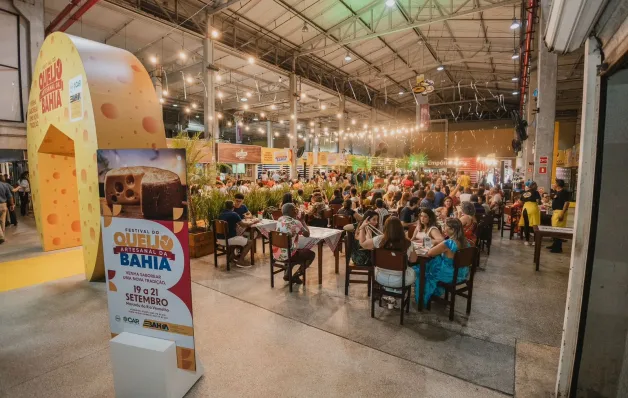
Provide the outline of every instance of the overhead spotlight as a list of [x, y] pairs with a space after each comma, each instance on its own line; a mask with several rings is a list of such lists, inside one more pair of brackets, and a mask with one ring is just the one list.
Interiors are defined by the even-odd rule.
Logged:
[[188, 76], [186, 79], [187, 83], [189, 83], [189, 84], [193, 83], [194, 80], [192, 76]]
[[250, 64], [254, 64], [255, 62], [255, 58], [251, 56], [252, 57], [248, 57], [248, 63]]
[[247, 102], [248, 100], [248, 98], [243, 96], [243, 97], [240, 98], [240, 101], [243, 102]]
[[392, 7], [396, 4], [395, 0], [386, 0], [385, 2], [386, 6], [391, 7]]
[[511, 26], [510, 24], [510, 29], [514, 30], [520, 27], [520, 22], [515, 18], [514, 17]]
[[214, 38], [218, 38], [220, 34], [217, 30], [213, 29], [211, 32], [211, 37]]
[[149, 59], [150, 63], [154, 65], [156, 65], [158, 61], [158, 60], [156, 56], [150, 56]]
[[309, 32], [309, 28], [307, 24], [308, 23], [304, 23], [303, 27], [302, 28], [302, 32], [305, 33]]
[[256, 114], [253, 118], [253, 121], [259, 121], [259, 118]]
[[518, 77], [516, 76], [514, 76], [514, 78], [513, 76], [511, 80], [514, 81], [518, 81]]
[[351, 53], [347, 53], [344, 58], [344, 59], [346, 62], [350, 62], [352, 59], [351, 55], [349, 54]]
[[436, 71], [440, 71], [444, 70], [444, 66], [443, 65], [439, 65], [436, 69], [438, 70]]
[[283, 77], [279, 76], [278, 81], [281, 85], [282, 82], [282, 78]]
[[514, 60], [514, 59], [518, 59], [519, 58], [519, 54], [516, 51], [516, 50], [512, 53], [514, 54], [510, 57]]
[[402, 96], [404, 93], [404, 91], [402, 90], [399, 91], [399, 96]]
[[163, 96], [167, 96], [168, 95], [168, 91], [167, 90], [163, 90], [162, 92]]
[[194, 116], [198, 119], [200, 116], [198, 115]]
[[197, 104], [196, 103], [192, 103], [191, 105], [193, 109], [196, 109], [197, 108]]
[[518, 91], [514, 91], [513, 90], [512, 95], [517, 95], [520, 93]]
[[178, 55], [181, 60], [185, 60], [187, 57], [186, 53], [182, 50], [181, 50]]
[[173, 103], [173, 107], [178, 107], [178, 104], [175, 103], [174, 105]]

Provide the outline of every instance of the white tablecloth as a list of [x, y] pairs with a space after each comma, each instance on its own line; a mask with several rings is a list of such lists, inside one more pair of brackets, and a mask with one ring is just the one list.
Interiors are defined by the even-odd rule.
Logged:
[[299, 249], [309, 249], [315, 246], [322, 240], [324, 240], [324, 243], [329, 247], [332, 252], [335, 252], [341, 237], [343, 231], [334, 229], [317, 227], [309, 227], [310, 233], [310, 237], [299, 236]]
[[[252, 225], [252, 226], [259, 229], [267, 238], [268, 236], [268, 231], [276, 229], [276, 221], [268, 219], [263, 219], [258, 223]], [[237, 236], [242, 236], [248, 229], [237, 224], [236, 230]]]

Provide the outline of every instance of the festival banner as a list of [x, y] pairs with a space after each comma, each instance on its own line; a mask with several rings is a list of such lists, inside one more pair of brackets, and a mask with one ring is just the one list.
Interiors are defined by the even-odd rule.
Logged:
[[183, 370], [196, 370], [188, 236], [185, 149], [130, 149], [126, 150], [98, 150], [98, 169], [101, 203], [102, 244], [107, 278], [110, 327], [113, 336], [126, 332], [174, 341], [176, 345], [177, 366]]
[[291, 164], [292, 158], [292, 150], [285, 148], [261, 148], [261, 164], [277, 164], [279, 165], [284, 164]]

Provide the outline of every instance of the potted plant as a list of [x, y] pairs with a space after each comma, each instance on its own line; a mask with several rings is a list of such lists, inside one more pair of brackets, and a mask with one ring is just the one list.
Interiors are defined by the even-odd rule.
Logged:
[[186, 157], [187, 187], [189, 228], [189, 252], [191, 258], [198, 258], [213, 253], [213, 237], [208, 218], [210, 203], [210, 197], [205, 191], [205, 187], [212, 184], [215, 180], [215, 164], [207, 164], [205, 168], [200, 162], [204, 156], [211, 152], [211, 142], [202, 138], [200, 133], [190, 136], [184, 132], [180, 132], [172, 141], [172, 147], [186, 149]]

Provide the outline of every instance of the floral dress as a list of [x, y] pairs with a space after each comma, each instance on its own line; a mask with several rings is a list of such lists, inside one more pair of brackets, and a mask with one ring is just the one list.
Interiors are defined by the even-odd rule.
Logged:
[[[444, 288], [438, 286], [439, 281], [451, 283], [454, 271], [453, 258], [448, 258], [444, 252], [428, 261], [426, 265], [425, 286], [423, 301], [425, 307], [432, 295], [440, 296], [444, 294]], [[443, 242], [449, 250], [455, 254], [459, 250], [455, 240], [448, 239]], [[461, 282], [467, 279], [469, 271], [468, 267], [459, 269], [457, 281]], [[415, 299], [417, 303], [419, 299], [419, 287], [420, 279], [418, 276], [415, 282]], [[415, 264], [414, 268], [416, 275], [420, 275], [420, 266]]]

